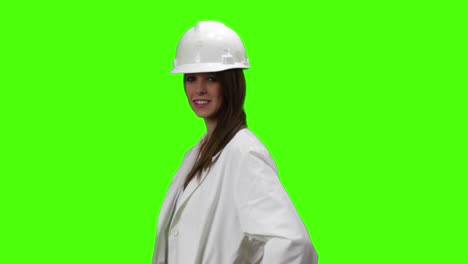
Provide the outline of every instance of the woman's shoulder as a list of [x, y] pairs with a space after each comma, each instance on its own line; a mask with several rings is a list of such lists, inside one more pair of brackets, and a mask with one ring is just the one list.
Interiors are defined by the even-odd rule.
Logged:
[[236, 134], [226, 146], [224, 150], [229, 152], [235, 155], [245, 155], [253, 152], [268, 153], [268, 152], [265, 146], [253, 132], [247, 128], [242, 128], [244, 129], [239, 130]]
[[272, 157], [266, 147], [254, 133], [248, 129], [244, 128], [237, 133], [221, 153], [224, 153], [224, 158], [228, 160], [237, 166], [246, 167], [255, 167], [262, 166], [266, 165], [274, 169], [277, 172], [275, 163]]

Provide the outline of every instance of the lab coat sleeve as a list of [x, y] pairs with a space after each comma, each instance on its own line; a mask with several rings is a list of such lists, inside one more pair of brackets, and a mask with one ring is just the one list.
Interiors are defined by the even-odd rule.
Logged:
[[303, 223], [278, 178], [276, 166], [270, 155], [266, 149], [256, 147], [242, 154], [239, 160], [234, 194], [240, 222], [244, 234], [248, 239], [263, 243], [263, 247], [256, 250], [263, 250], [262, 264], [316, 264], [318, 257], [312, 245], [307, 231]]

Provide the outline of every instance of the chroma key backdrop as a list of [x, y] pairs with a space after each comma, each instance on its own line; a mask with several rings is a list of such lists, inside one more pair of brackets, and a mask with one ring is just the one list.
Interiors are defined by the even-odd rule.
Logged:
[[201, 20], [217, 20], [234, 29], [243, 40], [252, 68], [245, 71], [247, 82], [246, 110], [248, 126], [268, 148], [279, 169], [279, 177], [307, 228], [318, 253], [320, 264], [466, 263], [467, 147], [466, 9], [453, 1], [239, 1], [2, 1], [0, 8], [0, 263], [11, 264], [36, 263], [53, 264], [150, 264], [155, 241], [157, 217], [166, 191], [185, 153], [204, 133], [205, 125], [191, 110], [185, 97], [181, 75], [169, 75], [177, 44], [183, 33]]

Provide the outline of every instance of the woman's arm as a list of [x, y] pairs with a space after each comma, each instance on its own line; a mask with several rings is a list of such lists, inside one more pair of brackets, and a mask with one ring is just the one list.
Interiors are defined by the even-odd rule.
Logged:
[[235, 199], [241, 226], [246, 236], [252, 239], [263, 242], [263, 258], [262, 263], [273, 264], [277, 263], [286, 264], [313, 264], [317, 263], [317, 255], [310, 241], [308, 233], [304, 225], [296, 211], [290, 199], [279, 180], [274, 162], [266, 149], [256, 146], [252, 146], [246, 153], [242, 153], [238, 165], [235, 188]]

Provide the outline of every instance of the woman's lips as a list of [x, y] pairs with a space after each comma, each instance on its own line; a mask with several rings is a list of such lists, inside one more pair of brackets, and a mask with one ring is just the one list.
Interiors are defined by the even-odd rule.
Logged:
[[200, 100], [196, 99], [198, 100], [193, 100], [195, 107], [202, 108], [209, 104], [210, 102], [210, 100]]

